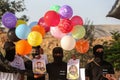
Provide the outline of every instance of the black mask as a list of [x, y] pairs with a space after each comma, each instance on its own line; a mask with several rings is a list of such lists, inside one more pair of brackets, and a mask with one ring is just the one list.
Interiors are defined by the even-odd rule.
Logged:
[[103, 53], [105, 52], [101, 51], [103, 52], [96, 52], [94, 53], [95, 57], [103, 58]]
[[54, 56], [54, 62], [61, 63], [59, 62], [63, 62], [62, 61], [63, 56]]
[[55, 47], [52, 52], [53, 52], [54, 63], [55, 62], [59, 63], [62, 62], [63, 54], [63, 49], [60, 47]]
[[103, 53], [105, 52], [101, 51], [103, 52], [97, 52], [94, 54], [95, 58], [95, 61], [100, 64], [103, 62]]
[[101, 65], [103, 61], [103, 56], [104, 52], [102, 51], [97, 50], [97, 49], [101, 49], [100, 48], [104, 50], [104, 47], [103, 46], [98, 44], [99, 45], [95, 45], [93, 48], [93, 55], [95, 56], [95, 60], [94, 58], [95, 62], [96, 62]]

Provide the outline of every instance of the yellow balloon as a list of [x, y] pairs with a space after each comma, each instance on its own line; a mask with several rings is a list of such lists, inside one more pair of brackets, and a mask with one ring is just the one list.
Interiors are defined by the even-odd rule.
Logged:
[[41, 33], [40, 33], [36, 31], [31, 31], [33, 32], [30, 32], [27, 39], [28, 39], [28, 43], [32, 46], [37, 46], [41, 44], [42, 42], [42, 37]]
[[23, 20], [17, 20], [16, 27], [21, 24], [25, 24], [27, 23]]

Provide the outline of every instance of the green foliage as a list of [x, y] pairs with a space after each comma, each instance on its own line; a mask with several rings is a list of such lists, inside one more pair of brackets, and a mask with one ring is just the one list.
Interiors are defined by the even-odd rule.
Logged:
[[[10, 1], [10, 0], [0, 0], [0, 16], [2, 16], [5, 12], [9, 11], [9, 12], [15, 13], [15, 12], [20, 12], [25, 10], [24, 0], [18, 0], [16, 1], [16, 0], [13, 1]], [[0, 18], [1, 18], [1, 17]]]
[[112, 35], [112, 38], [115, 40], [119, 41], [120, 39], [120, 35], [119, 31], [114, 31], [109, 33], [113, 34]]
[[94, 35], [94, 27], [93, 22], [89, 21], [91, 20], [86, 20], [85, 24], [84, 25], [86, 32], [86, 36], [85, 34], [84, 39], [91, 40], [92, 39], [93, 41]]
[[113, 65], [116, 70], [120, 70], [120, 34], [117, 30], [117, 32], [113, 31], [112, 33], [111, 31], [112, 37], [114, 40], [115, 41], [111, 41], [111, 44], [107, 45], [105, 44], [103, 45], [106, 45], [105, 50], [106, 56], [105, 54], [105, 59], [113, 64]]

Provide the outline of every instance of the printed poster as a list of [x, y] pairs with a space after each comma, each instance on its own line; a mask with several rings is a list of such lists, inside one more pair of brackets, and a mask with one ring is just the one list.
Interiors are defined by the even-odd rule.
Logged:
[[36, 74], [45, 74], [46, 72], [46, 65], [45, 60], [41, 59], [35, 59], [32, 61], [33, 65], [33, 73]]
[[79, 59], [74, 59], [76, 60], [70, 59], [67, 64], [67, 79], [71, 80], [78, 79], [79, 79]]

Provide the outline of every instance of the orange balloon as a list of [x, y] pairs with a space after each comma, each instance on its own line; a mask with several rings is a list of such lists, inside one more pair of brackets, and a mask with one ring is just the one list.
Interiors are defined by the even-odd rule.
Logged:
[[43, 38], [45, 35], [45, 31], [44, 27], [43, 27], [39, 25], [34, 25], [36, 26], [32, 27], [31, 31], [36, 31], [41, 33]]
[[89, 41], [81, 39], [81, 40], [76, 41], [76, 46], [75, 47], [77, 51], [83, 54], [87, 52], [89, 49]]
[[25, 40], [19, 40], [16, 44], [16, 53], [22, 56], [26, 55], [30, 53], [32, 49], [32, 46]]

